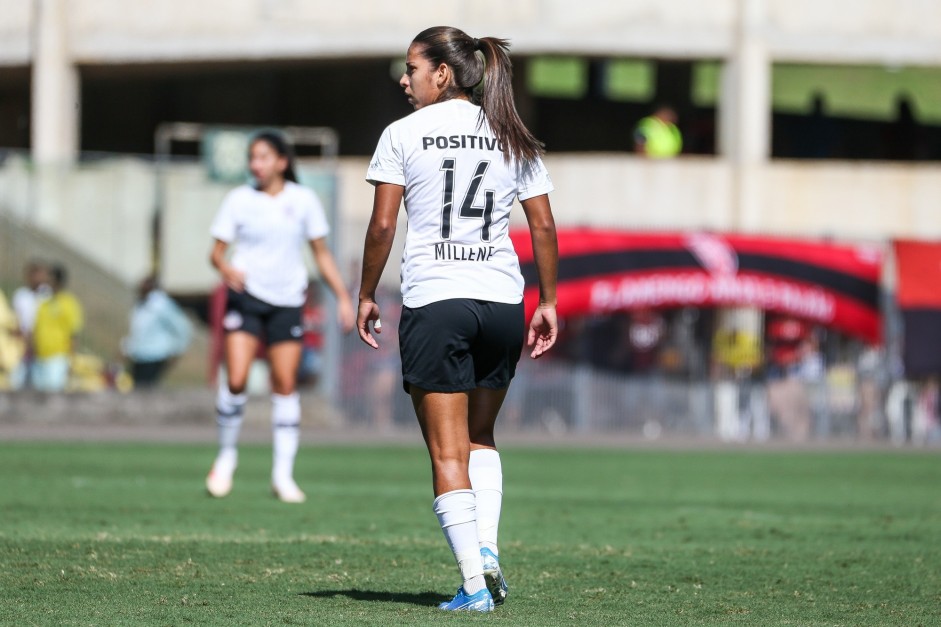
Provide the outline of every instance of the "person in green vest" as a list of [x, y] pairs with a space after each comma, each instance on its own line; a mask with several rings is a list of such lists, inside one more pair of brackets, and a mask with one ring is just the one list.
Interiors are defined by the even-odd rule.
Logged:
[[651, 158], [667, 158], [674, 157], [682, 151], [682, 136], [677, 126], [677, 115], [675, 110], [667, 105], [661, 105], [656, 108], [652, 114], [640, 120], [634, 130], [633, 136], [635, 152]]

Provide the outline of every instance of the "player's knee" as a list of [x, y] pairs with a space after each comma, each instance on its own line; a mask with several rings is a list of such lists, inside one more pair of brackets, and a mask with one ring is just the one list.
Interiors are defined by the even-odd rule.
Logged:
[[476, 426], [471, 423], [469, 430], [469, 438], [471, 443], [475, 445], [487, 447], [495, 447], [495, 440], [492, 425], [486, 425]]
[[468, 457], [457, 454], [440, 454], [432, 457], [432, 463], [435, 476], [452, 480], [457, 480], [467, 475], [468, 470]]
[[230, 378], [228, 381], [228, 386], [230, 393], [234, 395], [238, 395], [244, 393], [246, 389], [247, 385], [247, 380], [243, 379], [234, 379]]
[[271, 388], [273, 393], [281, 395], [289, 395], [294, 393], [296, 386], [293, 376], [279, 376], [276, 374], [272, 377], [271, 384]]
[[277, 382], [273, 382], [272, 387], [272, 392], [275, 394], [282, 395], [286, 396], [294, 393], [295, 389], [293, 382], [288, 383], [284, 383], [278, 384]]

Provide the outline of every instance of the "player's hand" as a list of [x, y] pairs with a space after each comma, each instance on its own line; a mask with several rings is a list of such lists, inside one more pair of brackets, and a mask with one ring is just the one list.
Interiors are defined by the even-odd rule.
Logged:
[[343, 333], [349, 333], [353, 328], [356, 321], [356, 312], [354, 312], [352, 303], [349, 298], [341, 298], [337, 304], [337, 319]]
[[558, 326], [555, 306], [540, 305], [536, 310], [530, 323], [527, 340], [527, 345], [533, 348], [530, 358], [537, 359], [549, 350], [555, 343], [558, 332]]
[[221, 270], [221, 275], [224, 282], [227, 286], [237, 292], [244, 292], [246, 277], [245, 273], [231, 266], [227, 265]]
[[380, 347], [370, 331], [369, 323], [374, 320], [374, 332], [381, 335], [381, 324], [378, 304], [373, 301], [367, 300], [360, 300], [357, 316], [356, 324], [361, 340], [368, 345], [375, 349]]

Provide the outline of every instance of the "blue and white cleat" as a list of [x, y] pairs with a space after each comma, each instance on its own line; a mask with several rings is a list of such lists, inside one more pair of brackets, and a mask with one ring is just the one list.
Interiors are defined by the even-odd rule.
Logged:
[[463, 586], [458, 589], [455, 597], [449, 602], [444, 602], [439, 605], [439, 609], [450, 611], [465, 611], [488, 612], [493, 611], [494, 605], [494, 601], [488, 589], [484, 588], [472, 595], [469, 595], [464, 591]]
[[488, 548], [481, 548], [481, 554], [483, 569], [483, 573], [486, 585], [492, 597], [495, 606], [503, 605], [508, 593], [508, 587], [499, 564], [498, 557]]

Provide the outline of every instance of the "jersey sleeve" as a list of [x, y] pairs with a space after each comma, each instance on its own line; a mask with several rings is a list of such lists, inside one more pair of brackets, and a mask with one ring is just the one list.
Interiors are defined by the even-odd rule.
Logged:
[[548, 172], [540, 158], [536, 157], [535, 159], [526, 162], [522, 162], [517, 165], [517, 175], [518, 197], [521, 201], [551, 192], [554, 188]]
[[235, 213], [237, 189], [228, 193], [224, 199], [210, 227], [210, 235], [215, 239], [228, 243], [232, 242], [236, 239], [237, 226]]
[[384, 131], [380, 139], [367, 171], [366, 180], [373, 185], [380, 183], [390, 183], [405, 186], [404, 159], [400, 143], [395, 140], [393, 126], [389, 125]]
[[305, 235], [308, 240], [314, 240], [322, 238], [329, 234], [330, 230], [326, 217], [324, 208], [317, 194], [311, 190], [305, 190], [307, 210], [306, 214]]

